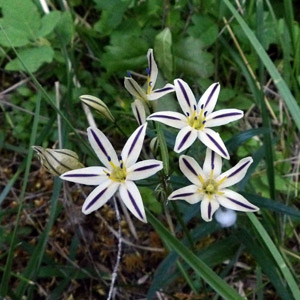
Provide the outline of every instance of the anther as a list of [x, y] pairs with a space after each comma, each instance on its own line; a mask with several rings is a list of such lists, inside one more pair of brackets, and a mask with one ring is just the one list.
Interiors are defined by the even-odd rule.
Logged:
[[205, 118], [206, 116], [208, 112], [209, 111], [205, 111], [204, 114]]
[[205, 124], [206, 123], [205, 119], [202, 123], [203, 124]]
[[189, 114], [190, 113], [186, 112], [186, 115], [189, 116]]
[[146, 69], [147, 74], [150, 76], [150, 71], [148, 67]]
[[120, 165], [120, 168], [123, 169], [123, 161]]
[[204, 104], [202, 104], [201, 107], [202, 110], [204, 108]]
[[120, 154], [119, 159], [119, 161], [122, 161], [122, 156]]
[[131, 75], [130, 71], [127, 71], [127, 76], [130, 77], [131, 77]]
[[197, 120], [197, 116], [195, 116], [194, 120]]
[[198, 109], [197, 108], [195, 104], [193, 107], [194, 107], [194, 110]]
[[149, 81], [149, 85], [151, 88], [152, 84], [152, 81]]
[[111, 157], [109, 156], [107, 156], [108, 161], [110, 162], [111, 161]]

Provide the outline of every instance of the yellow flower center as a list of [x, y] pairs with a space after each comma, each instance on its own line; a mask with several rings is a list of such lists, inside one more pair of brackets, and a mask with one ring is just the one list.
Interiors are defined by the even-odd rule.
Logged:
[[202, 104], [200, 113], [197, 113], [196, 105], [195, 107], [194, 105], [194, 110], [192, 115], [189, 115], [187, 112], [187, 117], [188, 123], [191, 127], [197, 129], [195, 130], [200, 130], [204, 128], [206, 121], [206, 112], [204, 112], [204, 108]]
[[119, 167], [117, 167], [113, 168], [112, 173], [111, 171], [109, 178], [110, 176], [110, 179], [116, 182], [124, 182], [126, 178], [127, 174], [126, 169], [123, 165], [123, 168]]
[[121, 157], [120, 156], [119, 162], [120, 162], [119, 166], [117, 166], [111, 161], [109, 157], [108, 156], [110, 164], [112, 167], [112, 169], [110, 173], [105, 171], [106, 174], [112, 181], [117, 182], [124, 182], [126, 179], [127, 173], [126, 168], [123, 162]]

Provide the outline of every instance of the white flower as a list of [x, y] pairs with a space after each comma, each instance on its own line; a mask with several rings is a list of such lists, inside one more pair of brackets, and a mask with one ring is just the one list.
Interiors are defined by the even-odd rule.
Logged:
[[216, 212], [215, 214], [215, 218], [218, 223], [219, 223], [221, 227], [225, 227], [224, 228], [233, 226], [235, 224], [237, 217], [237, 215], [235, 211], [230, 209], [223, 208], [219, 208]]
[[204, 93], [197, 104], [193, 93], [187, 83], [180, 79], [174, 80], [175, 85], [175, 89], [178, 100], [184, 114], [169, 111], [157, 112], [149, 116], [148, 119], [154, 120], [176, 128], [180, 129], [175, 142], [174, 151], [178, 153], [183, 151], [192, 145], [197, 138], [206, 146], [224, 158], [229, 160], [229, 154], [223, 142], [218, 133], [209, 128], [211, 127], [220, 126], [239, 119], [243, 117], [243, 111], [236, 109], [223, 109], [212, 113], [216, 104], [220, 89], [219, 83], [212, 84]]
[[169, 196], [169, 200], [184, 200], [191, 204], [197, 203], [201, 201], [201, 216], [206, 221], [211, 221], [214, 213], [219, 207], [220, 205], [228, 209], [247, 212], [253, 212], [259, 210], [259, 208], [250, 203], [241, 195], [227, 188], [242, 180], [246, 173], [248, 168], [254, 160], [250, 157], [244, 158], [237, 164], [226, 172], [221, 174], [222, 160], [219, 155], [207, 148], [205, 161], [202, 169], [195, 160], [194, 158], [184, 155], [180, 156], [179, 163], [180, 168], [183, 173], [193, 184], [175, 191]]
[[162, 169], [162, 162], [154, 159], [136, 162], [140, 154], [143, 145], [147, 124], [138, 127], [130, 137], [124, 147], [119, 158], [110, 142], [102, 132], [98, 128], [89, 127], [87, 131], [90, 144], [100, 160], [103, 163], [104, 167], [97, 166], [84, 168], [64, 173], [61, 178], [68, 181], [89, 185], [94, 185], [98, 186], [89, 194], [83, 205], [82, 210], [83, 214], [88, 214], [100, 208], [118, 191], [121, 199], [130, 211], [139, 219], [144, 222], [147, 222], [142, 199], [139, 191], [134, 181], [146, 178], [153, 175], [157, 172]]
[[148, 63], [147, 74], [148, 72], [147, 79], [147, 86], [146, 91], [141, 87], [139, 85], [132, 77], [125, 77], [124, 83], [125, 87], [131, 95], [132, 95], [137, 99], [141, 100], [145, 102], [158, 99], [167, 94], [174, 91], [174, 86], [171, 84], [166, 84], [163, 88], [159, 89], [153, 90], [157, 79], [158, 71], [157, 65], [154, 59], [153, 53], [153, 49], [149, 49], [147, 53]]

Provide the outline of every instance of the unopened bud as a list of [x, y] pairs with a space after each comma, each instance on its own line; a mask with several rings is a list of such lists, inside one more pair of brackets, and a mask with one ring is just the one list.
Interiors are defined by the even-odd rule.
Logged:
[[157, 137], [155, 137], [152, 139], [151, 140], [149, 145], [151, 150], [154, 155], [157, 154], [158, 150], [159, 142]]
[[38, 146], [33, 146], [33, 148], [36, 152], [43, 167], [54, 176], [58, 176], [68, 171], [81, 168], [84, 168], [84, 165], [80, 162], [77, 154], [73, 151], [66, 149], [55, 149], [45, 148]]
[[102, 115], [108, 119], [113, 122], [115, 122], [115, 120], [113, 116], [107, 106], [103, 101], [96, 97], [91, 95], [83, 95], [79, 97], [82, 102], [83, 102], [90, 107], [96, 110], [96, 112], [97, 112]]

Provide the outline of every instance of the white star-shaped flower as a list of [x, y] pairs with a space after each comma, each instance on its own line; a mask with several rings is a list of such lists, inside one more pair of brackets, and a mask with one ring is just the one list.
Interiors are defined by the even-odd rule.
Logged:
[[169, 196], [168, 200], [184, 200], [191, 204], [197, 203], [201, 201], [201, 216], [206, 221], [211, 221], [214, 213], [219, 207], [220, 205], [228, 209], [247, 212], [253, 212], [259, 210], [259, 208], [250, 203], [241, 194], [226, 188], [235, 184], [243, 179], [249, 167], [254, 160], [250, 157], [244, 158], [236, 165], [227, 171], [221, 174], [222, 160], [219, 155], [207, 148], [205, 161], [202, 169], [195, 160], [195, 159], [189, 156], [181, 155], [179, 161], [180, 169], [187, 178], [193, 184], [179, 189], [175, 191]]
[[87, 131], [89, 141], [93, 149], [104, 166], [104, 167], [97, 166], [84, 168], [71, 171], [65, 173], [60, 177], [64, 180], [89, 185], [94, 185], [98, 186], [89, 194], [83, 205], [82, 210], [83, 214], [88, 214], [100, 208], [118, 191], [121, 199], [134, 216], [147, 223], [143, 202], [139, 191], [134, 181], [144, 179], [154, 174], [163, 168], [162, 162], [154, 159], [136, 162], [140, 154], [143, 145], [147, 124], [138, 127], [130, 137], [124, 147], [119, 158], [110, 142], [102, 132], [98, 129], [90, 126]]
[[210, 128], [213, 127], [223, 125], [239, 119], [243, 117], [243, 111], [236, 109], [224, 109], [214, 112], [213, 111], [216, 104], [220, 89], [219, 83], [212, 84], [204, 93], [197, 104], [193, 93], [187, 83], [180, 79], [174, 81], [175, 85], [175, 89], [178, 101], [184, 114], [168, 111], [157, 112], [150, 115], [148, 119], [161, 122], [172, 127], [180, 129], [175, 142], [174, 151], [179, 153], [190, 147], [197, 138], [206, 146], [221, 156], [226, 159], [230, 158], [227, 150], [219, 134]]
[[174, 86], [171, 84], [166, 84], [163, 88], [154, 90], [154, 88], [157, 78], [158, 74], [158, 70], [157, 65], [154, 59], [153, 49], [149, 49], [147, 53], [148, 62], [147, 75], [147, 86], [146, 91], [131, 77], [125, 77], [124, 82], [125, 87], [131, 95], [133, 95], [135, 98], [145, 102], [158, 99], [167, 94], [174, 91]]

